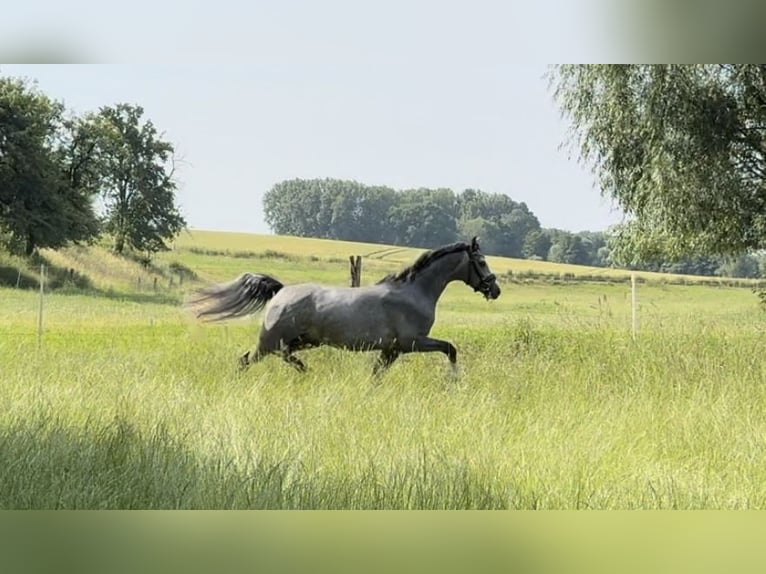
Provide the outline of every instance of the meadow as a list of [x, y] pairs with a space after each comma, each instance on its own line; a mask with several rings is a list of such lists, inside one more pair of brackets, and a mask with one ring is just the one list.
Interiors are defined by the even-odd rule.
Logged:
[[[62, 278], [60, 287], [46, 294], [42, 342], [37, 337], [38, 298], [33, 268], [18, 273], [20, 288], [0, 287], [0, 508], [289, 508], [622, 509], [645, 508], [766, 508], [766, 362], [763, 356], [765, 315], [748, 287], [699, 285], [690, 277], [674, 285], [652, 274], [642, 274], [638, 334], [631, 335], [630, 285], [626, 273], [490, 258], [492, 269], [504, 277], [502, 297], [490, 303], [462, 284], [451, 285], [439, 303], [433, 336], [451, 340], [458, 347], [459, 379], [450, 378], [446, 358], [437, 354], [404, 356], [379, 380], [369, 376], [375, 355], [323, 348], [300, 353], [310, 369], [304, 376], [272, 357], [240, 375], [235, 358], [255, 342], [260, 317], [212, 325], [200, 324], [179, 305], [189, 290], [203, 283], [232, 279], [244, 270], [271, 273], [287, 283], [309, 280], [337, 284], [348, 283], [348, 254], [364, 254], [363, 285], [412, 261], [419, 251], [326, 241], [198, 231], [183, 237], [148, 267], [112, 257], [104, 247], [78, 248], [43, 255]], [[539, 266], [551, 280], [524, 279], [528, 265]], [[612, 274], [612, 281], [565, 280], [595, 273]], [[80, 283], [68, 286], [64, 269]]]

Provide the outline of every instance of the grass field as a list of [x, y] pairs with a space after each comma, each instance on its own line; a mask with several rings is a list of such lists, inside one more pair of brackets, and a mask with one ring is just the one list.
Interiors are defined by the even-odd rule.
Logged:
[[[439, 304], [434, 336], [450, 339], [458, 348], [461, 376], [452, 380], [442, 355], [407, 355], [377, 383], [369, 375], [374, 355], [319, 349], [301, 353], [311, 370], [302, 376], [273, 357], [239, 375], [235, 358], [256, 340], [258, 319], [203, 326], [184, 313], [178, 302], [198, 283], [230, 279], [245, 270], [272, 273], [287, 283], [306, 280], [346, 284], [348, 254], [364, 254], [363, 284], [412, 261], [418, 250], [380, 252], [380, 246], [193, 231], [148, 268], [113, 257], [98, 248], [44, 254], [56, 269], [75, 269], [87, 288], [60, 287], [46, 297], [42, 346], [37, 341], [37, 292], [33, 289], [0, 288], [0, 508], [766, 508], [766, 376], [764, 315], [749, 288], [642, 283], [638, 339], [632, 340], [629, 282], [507, 282], [500, 299], [489, 303], [464, 285], [451, 285]], [[495, 272], [519, 269], [519, 262], [491, 258]]]

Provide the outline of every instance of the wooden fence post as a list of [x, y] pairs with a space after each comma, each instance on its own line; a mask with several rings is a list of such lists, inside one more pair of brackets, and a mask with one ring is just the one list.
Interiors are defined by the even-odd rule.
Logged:
[[351, 287], [359, 287], [361, 283], [361, 256], [349, 256], [350, 268], [350, 281]]

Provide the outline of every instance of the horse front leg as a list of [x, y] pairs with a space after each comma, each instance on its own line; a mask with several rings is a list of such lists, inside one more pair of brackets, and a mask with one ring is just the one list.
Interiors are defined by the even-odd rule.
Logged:
[[283, 352], [282, 356], [283, 360], [300, 372], [305, 374], [307, 368], [304, 362], [294, 355], [289, 352]]
[[424, 336], [401, 341], [399, 344], [400, 353], [421, 352], [443, 352], [448, 358], [451, 365], [453, 374], [457, 375], [458, 370], [457, 363], [457, 350], [453, 344], [447, 341]]

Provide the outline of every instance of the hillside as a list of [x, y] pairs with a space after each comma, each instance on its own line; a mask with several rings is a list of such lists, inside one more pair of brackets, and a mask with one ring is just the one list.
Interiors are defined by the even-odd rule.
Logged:
[[[363, 258], [362, 284], [373, 283], [381, 277], [410, 263], [421, 253], [422, 249], [307, 238], [199, 230], [189, 230], [178, 237], [170, 251], [158, 254], [150, 264], [144, 265], [140, 260], [114, 256], [106, 246], [76, 246], [56, 251], [43, 250], [38, 260], [32, 263], [6, 255], [0, 256], [0, 283], [9, 286], [30, 287], [39, 284], [39, 263], [45, 263], [47, 270], [47, 284], [49, 288], [73, 288], [109, 293], [141, 293], [179, 296], [191, 286], [203, 282], [227, 280], [245, 271], [258, 271], [275, 274], [286, 282], [313, 281], [332, 283], [348, 282], [348, 256], [360, 254]], [[621, 282], [629, 280], [631, 271], [489, 256], [488, 260], [494, 272], [508, 281], [547, 282], [597, 281]], [[637, 277], [644, 282], [741, 286], [753, 286], [753, 281], [644, 272], [636, 272]]]
[[[362, 255], [366, 263], [389, 271], [410, 263], [421, 253], [422, 249], [320, 239], [197, 230], [192, 230], [181, 235], [175, 243], [175, 252], [193, 251], [201, 249], [233, 256], [245, 257], [270, 252], [277, 252], [291, 256], [330, 260], [337, 259], [345, 262], [350, 255]], [[489, 256], [488, 260], [495, 273], [521, 279], [548, 279], [601, 280], [629, 280], [632, 272], [628, 270], [565, 264], [531, 260]], [[751, 285], [752, 281], [735, 280], [718, 277], [708, 277], [639, 271], [635, 273], [640, 280], [664, 283], [698, 283]]]

